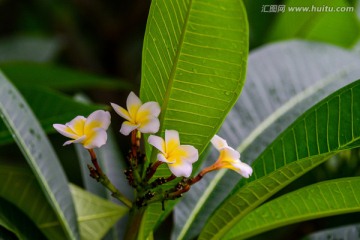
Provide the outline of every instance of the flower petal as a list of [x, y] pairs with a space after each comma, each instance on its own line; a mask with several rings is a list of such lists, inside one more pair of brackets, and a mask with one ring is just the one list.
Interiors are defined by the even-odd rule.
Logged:
[[58, 132], [64, 136], [74, 139], [78, 138], [78, 137], [71, 129], [71, 128], [65, 125], [59, 124], [53, 124], [53, 126]]
[[140, 123], [140, 127], [138, 129], [140, 132], [145, 133], [156, 133], [158, 132], [160, 127], [160, 123], [158, 118], [155, 117], [148, 120], [148, 121], [144, 123], [142, 122]]
[[192, 165], [191, 163], [183, 162], [180, 164], [173, 164], [169, 163], [168, 166], [171, 172], [177, 177], [189, 177], [191, 175], [192, 169]]
[[156, 102], [146, 102], [139, 108], [136, 116], [137, 120], [136, 118], [137, 121], [141, 121], [142, 118], [147, 118], [150, 116], [154, 117], [158, 117], [160, 113], [161, 109], [160, 110], [160, 105]]
[[156, 148], [161, 152], [165, 154], [166, 153], [165, 150], [165, 143], [163, 139], [161, 137], [153, 135], [150, 135], [148, 139], [148, 143], [150, 144]]
[[141, 107], [142, 103], [140, 99], [134, 94], [136, 93], [130, 92], [129, 97], [128, 95], [127, 101], [126, 103], [128, 112], [131, 118], [131, 119], [135, 120], [136, 119], [136, 115], [139, 108]]
[[243, 177], [248, 178], [252, 175], [253, 169], [247, 164], [240, 161], [233, 166], [237, 168], [237, 170], [236, 171], [243, 176]]
[[227, 141], [226, 140], [222, 138], [217, 135], [213, 135], [215, 136], [211, 139], [211, 142], [216, 149], [220, 151], [222, 148], [227, 147], [228, 147]]
[[81, 136], [84, 135], [84, 127], [86, 120], [86, 118], [82, 116], [78, 116], [74, 118], [74, 119], [67, 123], [65, 125], [69, 127], [77, 136]]
[[226, 147], [222, 149], [221, 148], [220, 154], [221, 158], [228, 159], [239, 160], [240, 158], [240, 153], [232, 148], [230, 147]]
[[98, 148], [105, 144], [107, 140], [107, 135], [106, 130], [105, 130], [102, 128], [97, 128], [92, 131], [90, 135], [87, 135], [85, 140], [83, 143], [84, 147], [88, 149]]
[[169, 163], [169, 162], [166, 158], [163, 153], [160, 153], [157, 155], [157, 159], [162, 162]]
[[178, 147], [179, 150], [185, 152], [186, 154], [186, 155], [181, 157], [181, 161], [185, 161], [189, 163], [193, 163], [197, 161], [199, 156], [198, 155], [198, 150], [194, 147], [190, 145], [182, 145]]
[[176, 149], [176, 148], [180, 146], [180, 142], [179, 135], [178, 131], [174, 130], [166, 130], [165, 133], [166, 151], [167, 154], [172, 154], [170, 153]]
[[105, 130], [107, 130], [110, 124], [110, 119], [111, 117], [109, 112], [101, 110], [97, 110], [90, 114], [86, 120], [84, 128], [84, 133], [86, 134], [96, 128], [101, 128]]
[[81, 143], [85, 140], [86, 136], [84, 136], [86, 135], [82, 136], [74, 140], [72, 140], [66, 141], [63, 145], [63, 146], [68, 145], [74, 143]]
[[131, 132], [140, 126], [138, 125], [136, 125], [128, 121], [124, 121], [126, 122], [123, 122], [120, 130], [120, 133], [126, 136], [130, 134], [130, 132]]
[[129, 121], [133, 121], [132, 120], [127, 110], [118, 105], [114, 103], [110, 103], [116, 113], [125, 119]]

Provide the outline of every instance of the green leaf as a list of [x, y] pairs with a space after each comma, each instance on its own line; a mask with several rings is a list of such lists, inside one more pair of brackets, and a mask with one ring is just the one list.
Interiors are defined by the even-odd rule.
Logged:
[[[2, 183], [0, 186], [0, 196], [13, 204], [28, 216], [43, 233], [48, 239], [60, 240], [66, 238], [66, 234], [57, 219], [55, 212], [47, 201], [39, 185], [30, 170], [23, 164], [19, 166], [8, 163], [2, 159], [0, 170], [0, 182]], [[19, 191], [19, 189], [24, 189], [23, 191]]]
[[89, 193], [74, 185], [69, 185], [74, 199], [76, 210], [78, 214], [78, 220], [80, 228], [81, 238], [84, 240], [101, 239], [112, 226], [116, 223], [119, 218], [123, 216], [127, 213], [128, 209], [127, 207], [120, 206]]
[[360, 224], [353, 224], [351, 225], [343, 226], [335, 228], [328, 229], [313, 233], [302, 239], [305, 240], [320, 240], [339, 239], [360, 240]]
[[[36, 116], [45, 132], [50, 133], [55, 132], [55, 129], [51, 126], [55, 123], [63, 123], [67, 122], [72, 119], [77, 115], [82, 115], [87, 116], [92, 112], [99, 109], [105, 109], [105, 107], [101, 105], [90, 105], [74, 101], [73, 99], [64, 95], [53, 91], [49, 89], [37, 87], [21, 87], [19, 89], [23, 97], [24, 97]], [[8, 143], [14, 140], [11, 134], [5, 125], [0, 121], [0, 144]]]
[[252, 177], [245, 181], [240, 181], [232, 193], [213, 214], [206, 224], [200, 236], [200, 239], [218, 238], [223, 236], [239, 222], [249, 212], [285, 186], [294, 180], [340, 151], [353, 148], [360, 146], [360, 117], [359, 112], [355, 110], [360, 108], [360, 81], [356, 81], [329, 96], [310, 109], [300, 117], [277, 138], [257, 159], [252, 165], [254, 171]]
[[[1, 198], [0, 199], [0, 226], [2, 226], [16, 235], [20, 239], [26, 240], [29, 239], [39, 240], [42, 239], [46, 239], [44, 235], [37, 229], [33, 222], [18, 209], [8, 202]], [[7, 238], [3, 238], [0, 233], [0, 239], [9, 239]]]
[[250, 39], [250, 49], [254, 49], [256, 47], [261, 46], [265, 42], [267, 34], [271, 29], [271, 25], [277, 15], [275, 14], [265, 14], [261, 11], [264, 6], [274, 5], [279, 2], [275, 0], [259, 1], [247, 0], [243, 0], [244, 4], [245, 5], [249, 23]]
[[[151, 6], [144, 41], [142, 67], [142, 77], [140, 93], [142, 101], [158, 101], [161, 107], [160, 124], [161, 128], [158, 134], [163, 136], [165, 129], [173, 129], [179, 131], [182, 144], [192, 145], [198, 149], [200, 154], [204, 151], [210, 140], [219, 128], [225, 117], [239, 96], [245, 80], [246, 63], [248, 52], [248, 29], [245, 9], [241, 1], [231, 0], [218, 1], [188, 0], [175, 1], [153, 0]], [[143, 221], [140, 236], [146, 237], [153, 229], [161, 214], [159, 204], [153, 204], [146, 212]], [[151, 152], [149, 145], [147, 145], [147, 155], [149, 160], [154, 162], [157, 154]], [[157, 171], [157, 176], [167, 176], [171, 174], [167, 171]]]
[[298, 190], [287, 194], [269, 202], [261, 206], [244, 217], [231, 231], [226, 234], [226, 239], [244, 239], [269, 230], [280, 227], [303, 221], [347, 213], [360, 212], [360, 191], [357, 190], [360, 183], [360, 177], [351, 178], [339, 179], [318, 183]]
[[123, 80], [114, 79], [98, 76], [83, 72], [78, 71], [55, 65], [26, 62], [12, 62], [8, 63], [1, 63], [0, 67], [13, 83], [18, 86], [27, 86], [39, 85], [58, 89], [69, 90], [89, 88], [104, 89], [112, 89], [125, 90], [134, 89], [133, 85]]
[[[165, 129], [174, 129], [179, 131], [182, 144], [194, 145], [202, 153], [212, 137], [219, 128], [226, 115], [237, 99], [244, 84], [248, 49], [248, 30], [245, 10], [241, 1], [229, 0], [208, 2], [203, 0], [190, 0], [172, 1], [156, 0], [152, 2], [147, 24], [143, 48], [142, 77], [140, 93], [142, 101], [158, 101], [161, 107], [160, 124], [161, 128], [158, 134], [163, 136]], [[151, 160], [155, 161], [156, 155], [152, 154]]]
[[[271, 26], [267, 41], [284, 40], [282, 39], [298, 38], [310, 40], [321, 41], [345, 47], [352, 47], [358, 39], [360, 34], [360, 27], [356, 12], [354, 7], [350, 5], [348, 1], [344, 0], [331, 1], [323, 0], [314, 1], [310, 0], [296, 1], [298, 0], [288, 0], [284, 2], [286, 9], [284, 13], [278, 14], [274, 24]], [[343, 9], [343, 12], [337, 10]], [[303, 9], [308, 8], [309, 10]]]
[[8, 81], [4, 75], [0, 72], [0, 114], [2, 118], [12, 135], [39, 183], [46, 197], [47, 201], [51, 206], [54, 211], [64, 230], [68, 239], [79, 239], [79, 234], [77, 226], [75, 210], [69, 189], [67, 184], [67, 180], [56, 155], [46, 135], [28, 105], [15, 87]]
[[[0, 180], [3, 184], [0, 185], [0, 196], [12, 203], [18, 208], [22, 210], [49, 239], [65, 239], [66, 235], [62, 228], [60, 223], [50, 205], [46, 203], [46, 199], [39, 185], [30, 170], [25, 166], [21, 165], [19, 166], [2, 161], [0, 165]], [[121, 217], [127, 212], [127, 208], [116, 205], [71, 185], [71, 190], [78, 218], [77, 220], [80, 227], [81, 239], [101, 239], [109, 228]], [[18, 191], [18, 189], [24, 189], [24, 191]]]
[[[322, 44], [299, 41], [292, 41], [269, 45], [252, 52], [249, 57], [248, 66], [247, 82], [238, 101], [225, 121], [219, 133], [221, 137], [225, 138], [230, 146], [239, 146], [242, 161], [251, 163], [279, 134], [307, 109], [332, 92], [360, 78], [360, 57], [354, 54], [339, 48]], [[207, 219], [213, 211], [229, 193], [235, 184], [239, 181], [240, 177], [234, 171], [220, 171], [213, 175], [205, 176], [200, 182], [194, 185], [175, 209], [175, 226], [172, 237], [182, 239], [191, 239], [198, 235]], [[218, 153], [214, 148], [206, 164], [210, 165], [218, 157]]]
[[8, 38], [0, 40], [0, 62], [19, 61], [47, 62], [53, 59], [58, 52], [60, 47], [60, 43], [59, 39], [55, 38], [47, 38], [24, 36], [13, 36]]

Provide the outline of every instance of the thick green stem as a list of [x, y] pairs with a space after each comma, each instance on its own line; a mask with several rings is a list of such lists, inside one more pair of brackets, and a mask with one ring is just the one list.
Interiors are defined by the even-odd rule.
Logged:
[[125, 235], [125, 240], [136, 240], [138, 239], [138, 235], [141, 225], [142, 220], [146, 209], [147, 208], [143, 207], [139, 209], [136, 207], [135, 207], [131, 209], [130, 213], [130, 217]]

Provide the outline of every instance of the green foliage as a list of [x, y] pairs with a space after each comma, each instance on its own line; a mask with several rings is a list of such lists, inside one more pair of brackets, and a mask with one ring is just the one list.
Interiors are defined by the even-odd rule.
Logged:
[[267, 148], [255, 161], [252, 165], [254, 172], [251, 178], [245, 181], [241, 181], [235, 188], [232, 193], [220, 206], [206, 224], [200, 236], [200, 239], [225, 236], [231, 229], [237, 229], [237, 223], [249, 212], [285, 186], [308, 171], [326, 160], [331, 156], [342, 150], [354, 148], [360, 146], [360, 139], [359, 124], [360, 118], [359, 113], [355, 110], [360, 108], [360, 81], [355, 82], [334, 93], [310, 109], [288, 128], [271, 144]]
[[[202, 153], [211, 138], [218, 129], [225, 116], [237, 99], [244, 84], [248, 46], [248, 33], [246, 15], [242, 2], [229, 0], [219, 2], [195, 1], [183, 0], [174, 2], [170, 1], [153, 1], [150, 11], [144, 40], [142, 68], [141, 97], [143, 101], [156, 101], [160, 103], [162, 111], [160, 117], [161, 127], [160, 132], [161, 136], [166, 129], [174, 129], [179, 131], [182, 143], [193, 145]], [[154, 161], [155, 155], [151, 155], [151, 161]]]
[[[23, 86], [18, 89], [26, 100], [29, 106], [39, 121], [44, 131], [48, 133], [52, 133], [56, 131], [53, 129], [52, 124], [60, 122], [67, 122], [74, 117], [74, 112], [80, 115], [87, 116], [92, 112], [99, 109], [106, 109], [106, 106], [96, 105], [91, 105], [80, 103], [69, 97], [58, 93], [52, 90], [42, 87], [27, 87]], [[4, 124], [0, 121], [0, 144], [8, 143], [14, 141], [14, 139], [9, 131]]]
[[[321, 41], [345, 47], [351, 47], [358, 41], [360, 34], [360, 26], [359, 21], [353, 6], [348, 1], [344, 0], [331, 1], [323, 0], [314, 1], [310, 0], [301, 1], [293, 0], [287, 0], [283, 2], [287, 9], [284, 13], [278, 14], [271, 29], [268, 34], [267, 41], [284, 40], [282, 39], [298, 38], [317, 41]], [[348, 10], [342, 12], [335, 10], [338, 8], [344, 9], [348, 8]], [[299, 10], [296, 11], [290, 11], [290, 8]], [[304, 10], [304, 8], [308, 8], [310, 10]], [[327, 10], [324, 8], [331, 9], [333, 10]], [[315, 7], [315, 11], [311, 9]]]
[[0, 62], [17, 61], [21, 61], [44, 62], [51, 61], [59, 51], [60, 47], [60, 40], [56, 38], [47, 38], [35, 37], [23, 36], [18, 36], [10, 37], [0, 40]]
[[261, 206], [244, 217], [231, 231], [226, 234], [226, 239], [243, 239], [271, 229], [295, 223], [302, 221], [340, 214], [356, 212], [360, 212], [360, 207], [358, 199], [360, 199], [360, 193], [357, 189], [360, 182], [360, 177], [354, 177], [327, 181], [315, 184], [284, 195]]
[[66, 234], [67, 238], [72, 239], [79, 239], [79, 234], [76, 221], [76, 215], [73, 203], [65, 175], [55, 153], [52, 148], [48, 140], [46, 135], [29, 107], [23, 98], [14, 86], [8, 81], [4, 75], [0, 71], [0, 113], [2, 118], [27, 161], [42, 189], [48, 202], [54, 211]]
[[[216, 133], [228, 112], [237, 99], [244, 84], [248, 46], [248, 33], [246, 15], [242, 2], [229, 0], [220, 2], [188, 1], [153, 1], [151, 7], [144, 40], [142, 70], [142, 79], [140, 93], [143, 101], [158, 101], [161, 106], [160, 124], [161, 128], [159, 134], [163, 135], [165, 129], [174, 129], [179, 131], [182, 144], [193, 145], [202, 153], [212, 137]], [[155, 204], [146, 211], [142, 227], [141, 236], [146, 237], [152, 231], [159, 221], [161, 214], [159, 205]], [[151, 153], [148, 147], [147, 155], [151, 161], [155, 160], [156, 155]], [[168, 171], [158, 172], [157, 176], [169, 177]], [[168, 209], [172, 207], [168, 205]]]
[[[256, 235], [292, 223], [359, 210], [357, 186], [360, 178], [337, 179], [309, 186], [293, 191], [297, 185], [278, 193], [284, 187], [339, 152], [360, 146], [360, 81], [351, 83], [360, 77], [360, 57], [352, 51], [346, 51], [324, 43], [350, 48], [357, 42], [360, 34], [359, 19], [355, 12], [306, 12], [303, 7], [346, 7], [358, 5], [356, 1], [296, 0], [241, 1], [237, 0], [206, 1], [202, 0], [152, 0], [143, 43], [141, 74], [134, 63], [141, 55], [136, 53], [142, 41], [127, 33], [147, 10], [145, 2], [121, 3], [122, 12], [117, 11], [118, 3], [101, 2], [89, 4], [80, 1], [75, 4], [58, 1], [54, 4], [39, 0], [33, 4], [23, 3], [20, 8], [10, 0], [0, 4], [11, 7], [19, 31], [11, 31], [12, 26], [6, 8], [0, 8], [2, 22], [10, 23], [9, 31], [0, 27], [1, 36], [16, 32], [20, 34], [0, 41], [0, 88], [0, 113], [4, 123], [0, 122], [0, 145], [16, 143], [24, 156], [28, 165], [15, 153], [6, 153], [0, 160], [0, 237], [29, 239], [56, 239], [122, 239], [127, 225], [127, 235], [140, 240], [169, 238], [168, 222], [162, 223], [175, 207], [172, 234], [172, 239], [195, 239], [201, 232], [200, 239], [238, 239]], [[223, 170], [207, 175], [179, 199], [165, 202], [165, 211], [161, 211], [161, 203], [156, 203], [139, 210], [134, 207], [127, 218], [128, 208], [111, 203], [115, 199], [88, 175], [89, 153], [78, 144], [75, 148], [77, 156], [70, 146], [60, 154], [70, 167], [65, 169], [70, 179], [78, 179], [87, 191], [68, 183], [64, 171], [45, 134], [54, 132], [52, 123], [64, 123], [78, 115], [86, 116], [98, 109], [111, 109], [104, 106], [81, 102], [56, 91], [60, 90], [73, 94], [77, 91], [87, 91], [100, 102], [107, 102], [116, 95], [115, 101], [124, 101], [123, 90], [135, 90], [137, 86], [124, 77], [136, 81], [141, 76], [140, 94], [142, 101], [158, 101], [161, 107], [159, 136], [163, 136], [166, 129], [179, 130], [181, 143], [196, 146], [202, 158], [194, 165], [192, 176], [217, 158], [218, 152], [212, 151], [208, 157], [206, 151], [210, 140], [217, 132], [242, 154], [241, 161], [253, 163], [254, 175], [246, 181], [233, 172]], [[135, 201], [145, 195], [146, 190], [130, 189], [122, 172], [129, 167], [123, 153], [128, 152], [128, 141], [114, 136], [109, 128], [107, 145], [95, 150], [101, 166], [106, 174], [121, 192]], [[277, 14], [261, 12], [265, 5], [285, 5], [287, 11]], [[248, 49], [270, 42], [297, 38], [313, 41], [285, 41], [254, 50], [247, 61]], [[346, 236], [344, 228], [324, 232], [311, 239], [320, 239], [325, 236]], [[144, 142], [148, 163], [156, 161], [156, 151], [152, 151], [145, 137]], [[351, 177], [359, 172], [355, 169], [345, 174], [335, 171], [323, 174], [331, 178], [342, 176]], [[153, 177], [167, 177], [171, 174], [164, 163]], [[61, 37], [28, 37], [24, 32], [35, 32]], [[154, 190], [161, 192], [176, 185], [177, 179]], [[349, 161], [333, 158], [338, 169]], [[108, 78], [73, 69], [80, 69], [112, 76]], [[307, 174], [302, 186], [316, 181]], [[248, 63], [247, 83], [241, 97], [237, 100], [245, 82]], [[352, 161], [358, 161], [358, 152], [352, 151]], [[289, 10], [294, 7], [302, 7], [296, 13]], [[97, 26], [87, 27], [95, 18]], [[145, 175], [147, 165], [139, 173]], [[86, 15], [88, 21], [78, 20]], [[133, 3], [136, 8], [126, 8]], [[202, 163], [205, 156], [210, 160]]]
[[87, 240], [96, 239], [101, 239], [106, 233], [117, 221], [121, 217], [127, 213], [127, 207], [120, 206], [93, 195], [88, 192], [83, 190], [75, 185], [70, 185], [70, 187], [75, 204], [76, 211], [78, 215], [78, 222], [80, 227], [81, 239]]
[[[62, 239], [66, 238], [66, 234], [63, 229], [55, 213], [52, 209], [50, 204], [48, 204], [43, 192], [30, 170], [25, 166], [6, 163], [2, 162], [0, 170], [0, 181], [7, 184], [0, 185], [0, 196], [10, 202], [28, 216], [23, 220], [31, 222], [25, 226], [31, 226], [35, 224], [31, 229], [39, 229], [49, 239]], [[73, 185], [70, 185], [71, 194], [74, 201], [77, 219], [80, 229], [81, 239], [101, 239], [108, 230], [115, 222], [127, 212], [127, 209], [95, 196]], [[21, 186], [25, 191], [19, 191], [11, 186]]]
[[[28, 219], [24, 214], [15, 207], [8, 202], [1, 198], [0, 199], [0, 225], [15, 235], [19, 239], [29, 240], [33, 239], [36, 240], [45, 239], [44, 235], [37, 229], [33, 222]], [[0, 239], [12, 239], [10, 234], [9, 235], [0, 228]]]
[[79, 71], [77, 71], [63, 67], [58, 66], [51, 64], [43, 64], [31, 62], [6, 62], [0, 64], [2, 70], [15, 85], [28, 87], [35, 85], [45, 86], [51, 88], [66, 90], [74, 90], [87, 88], [128, 90], [134, 88], [130, 83], [123, 81], [116, 81], [116, 80], [94, 75]]
[[[251, 163], [277, 136], [307, 109], [334, 91], [352, 82], [360, 76], [360, 58], [355, 54], [333, 46], [301, 41], [286, 41], [264, 47], [252, 52], [249, 57], [247, 82], [238, 101], [225, 121], [218, 135], [225, 137], [230, 146], [238, 146], [242, 161]], [[192, 191], [186, 194], [180, 204], [175, 207], [175, 228], [172, 235], [182, 239], [191, 239], [200, 233], [206, 220], [212, 212], [230, 192], [233, 186], [241, 179], [231, 171], [220, 171], [216, 175], [203, 178], [201, 184], [193, 186]], [[214, 149], [208, 158], [210, 162], [214, 161], [219, 153]]]

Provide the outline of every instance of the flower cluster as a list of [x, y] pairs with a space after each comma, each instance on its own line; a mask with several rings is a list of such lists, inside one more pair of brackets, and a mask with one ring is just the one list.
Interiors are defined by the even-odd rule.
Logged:
[[[205, 168], [195, 178], [190, 178], [193, 169], [192, 164], [198, 160], [199, 156], [198, 150], [194, 146], [188, 145], [180, 145], [180, 139], [179, 132], [175, 130], [165, 129], [163, 138], [157, 135], [150, 135], [147, 142], [154, 147], [153, 151], [158, 151], [156, 161], [152, 163], [148, 162], [142, 153], [140, 153], [140, 143], [141, 133], [152, 134], [159, 133], [160, 125], [159, 117], [161, 109], [157, 102], [149, 102], [143, 103], [132, 91], [128, 97], [126, 103], [126, 109], [114, 103], [110, 103], [116, 113], [126, 120], [121, 125], [120, 133], [127, 136], [131, 133], [131, 138], [132, 148], [128, 156], [130, 170], [129, 168], [125, 173], [130, 185], [136, 188], [142, 195], [137, 201], [137, 206], [142, 206], [148, 203], [158, 201], [162, 201], [179, 197], [183, 193], [189, 190], [191, 185], [200, 180], [206, 173], [223, 168], [234, 170], [247, 179], [252, 173], [252, 168], [248, 165], [240, 161], [240, 153], [229, 146], [225, 140], [216, 135], [211, 139], [211, 143], [220, 152], [219, 157], [215, 163], [210, 166]], [[89, 150], [94, 167], [89, 166], [90, 175], [112, 191], [114, 196], [118, 196], [119, 200], [131, 207], [131, 204], [111, 183], [101, 169], [97, 162], [96, 155], [93, 149], [103, 146], [107, 140], [107, 136], [106, 132], [110, 124], [110, 112], [99, 110], [92, 113], [86, 118], [82, 116], [78, 116], [66, 124], [54, 124], [53, 127], [61, 134], [71, 139], [63, 144], [79, 143]], [[156, 187], [172, 180], [177, 177], [183, 177], [182, 181], [159, 197], [156, 196], [156, 190], [148, 191], [148, 189], [156, 189]], [[162, 163], [166, 163], [172, 174], [169, 178], [159, 178], [149, 183], [157, 169]]]

